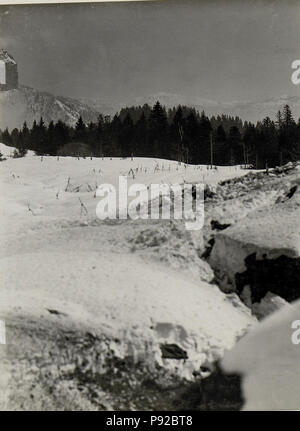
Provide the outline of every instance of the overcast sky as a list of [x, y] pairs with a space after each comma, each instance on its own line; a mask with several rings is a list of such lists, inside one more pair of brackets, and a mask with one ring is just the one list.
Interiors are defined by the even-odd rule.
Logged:
[[102, 98], [107, 101], [125, 102], [139, 96], [145, 96], [159, 92], [176, 93], [192, 98], [196, 96], [217, 101], [250, 100], [261, 100], [284, 95], [299, 95], [300, 88], [291, 83], [291, 61], [300, 58], [300, 1], [256, 1], [252, 0], [234, 1], [179, 1], [171, 1], [132, 3], [46, 5], [1, 7], [0, 36], [0, 45], [8, 50], [18, 62], [21, 83], [56, 94], [74, 97]]

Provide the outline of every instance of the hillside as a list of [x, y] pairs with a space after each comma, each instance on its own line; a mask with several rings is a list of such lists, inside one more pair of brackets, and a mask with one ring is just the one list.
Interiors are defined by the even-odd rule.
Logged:
[[43, 117], [45, 123], [49, 123], [51, 120], [55, 122], [61, 120], [70, 125], [74, 125], [81, 115], [85, 122], [96, 121], [99, 114], [97, 110], [80, 101], [73, 99], [54, 95], [25, 86], [21, 86], [17, 89], [0, 92], [0, 128], [3, 129], [7, 127], [11, 129], [16, 127], [21, 128], [25, 120], [29, 126], [34, 120], [39, 121], [40, 117]]

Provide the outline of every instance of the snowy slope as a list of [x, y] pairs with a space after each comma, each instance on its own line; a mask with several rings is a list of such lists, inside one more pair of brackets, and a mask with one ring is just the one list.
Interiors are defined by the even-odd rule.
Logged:
[[[49, 310], [56, 310], [61, 313], [60, 322], [68, 329], [84, 328], [110, 340], [107, 348], [101, 352], [103, 356], [107, 355], [109, 347], [117, 357], [131, 356], [135, 362], [140, 361], [145, 363], [145, 373], [151, 371], [157, 364], [188, 379], [193, 379], [193, 372], [199, 370], [202, 364], [211, 363], [222, 356], [225, 349], [229, 349], [253, 321], [246, 307], [234, 308], [217, 287], [204, 282], [197, 284], [188, 281], [177, 272], [140, 261], [136, 256], [108, 253], [103, 254], [100, 250], [81, 250], [80, 242], [66, 239], [66, 243], [53, 241], [47, 250], [23, 254], [21, 249], [19, 254], [1, 258], [2, 287], [1, 316], [10, 325], [18, 315], [23, 318], [25, 332], [27, 319], [36, 322], [35, 332], [39, 327], [39, 320], [44, 321], [50, 317]], [[162, 359], [161, 343], [175, 344], [187, 352], [187, 360], [175, 360]], [[8, 343], [15, 343], [8, 334]], [[70, 246], [77, 244], [72, 251]], [[51, 321], [55, 325], [55, 317]]]
[[12, 157], [15, 149], [14, 147], [10, 147], [5, 145], [1, 143], [0, 144], [0, 153], [2, 156], [3, 157]]
[[[6, 145], [2, 143], [0, 143], [0, 154], [2, 154], [2, 156], [6, 158], [10, 158], [13, 157], [15, 149], [15, 147], [11, 147]], [[28, 150], [26, 154], [26, 157], [30, 156], [34, 156], [34, 152], [30, 150]]]
[[[10, 223], [10, 215], [21, 216], [23, 222], [32, 219], [31, 212], [28, 213], [28, 205], [40, 219], [51, 217], [58, 219], [66, 218], [70, 220], [80, 218], [79, 197], [88, 210], [88, 218], [96, 218], [96, 207], [95, 190], [100, 184], [108, 183], [118, 188], [119, 175], [128, 176], [128, 186], [138, 183], [149, 185], [153, 183], [158, 184], [162, 183], [171, 184], [187, 182], [194, 182], [214, 184], [219, 181], [241, 175], [245, 175], [248, 171], [235, 167], [220, 167], [216, 170], [207, 170], [206, 166], [180, 165], [174, 161], [146, 158], [123, 159], [115, 158], [94, 158], [80, 159], [68, 157], [60, 157], [58, 161], [56, 157], [27, 157], [19, 159], [10, 159], [1, 164], [1, 174], [2, 180], [0, 200], [2, 204], [0, 209], [2, 216], [7, 213], [7, 222]], [[132, 170], [135, 174], [135, 178], [131, 175]], [[7, 147], [7, 151], [11, 151], [11, 147]]]
[[[238, 299], [228, 298], [211, 281], [213, 276], [206, 263], [197, 256], [197, 248], [201, 243], [201, 233], [196, 231], [193, 237], [186, 231], [182, 222], [157, 221], [137, 222], [124, 220], [100, 221], [96, 216], [95, 188], [102, 183], [117, 184], [119, 175], [129, 175], [129, 183], [172, 183], [186, 181], [202, 181], [213, 182], [246, 173], [235, 167], [209, 171], [205, 167], [184, 166], [171, 161], [148, 159], [83, 159], [28, 156], [20, 159], [8, 159], [0, 164], [1, 185], [0, 192], [1, 243], [0, 260], [2, 279], [0, 317], [6, 321], [9, 350], [0, 345], [2, 360], [1, 366], [9, 380], [10, 401], [2, 398], [2, 406], [45, 409], [62, 408], [79, 409], [84, 407], [89, 409], [128, 406], [128, 400], [136, 395], [134, 391], [125, 389], [125, 395], [115, 394], [108, 389], [92, 400], [87, 393], [99, 375], [117, 384], [138, 385], [146, 378], [154, 379], [159, 384], [173, 385], [176, 379], [193, 379], [193, 372], [201, 374], [200, 365], [206, 366], [222, 356], [256, 320]], [[163, 350], [167, 348], [179, 351], [180, 359], [163, 358]], [[148, 408], [145, 402], [134, 399], [132, 408]], [[80, 390], [79, 372], [84, 376], [84, 391]], [[79, 197], [85, 205], [87, 213], [81, 213]], [[134, 178], [128, 173], [131, 169], [136, 173]]]

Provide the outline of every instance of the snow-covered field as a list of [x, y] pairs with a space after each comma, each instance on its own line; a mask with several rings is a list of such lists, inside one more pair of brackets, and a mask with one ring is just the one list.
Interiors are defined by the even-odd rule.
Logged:
[[[75, 158], [37, 157], [30, 154], [24, 158], [16, 159], [8, 158], [1, 166], [1, 195], [0, 199], [1, 209], [2, 227], [7, 231], [11, 222], [14, 230], [24, 223], [36, 224], [41, 221], [66, 222], [82, 221], [96, 218], [96, 207], [98, 200], [95, 196], [95, 192], [98, 186], [105, 183], [111, 184], [117, 188], [120, 175], [128, 177], [128, 186], [137, 183], [141, 183], [147, 186], [153, 183], [158, 184], [164, 183], [169, 184], [192, 182], [214, 184], [221, 180], [223, 180], [248, 173], [238, 167], [220, 167], [216, 170], [208, 170], [206, 166], [196, 166], [180, 164], [174, 161], [139, 158], [130, 159], [108, 158], [79, 159]], [[81, 217], [81, 201], [87, 209], [86, 217]], [[3, 148], [3, 143], [0, 152], [7, 155], [12, 151], [10, 147]]]
[[[118, 175], [128, 175], [128, 185], [135, 183], [152, 184], [194, 182], [216, 183], [221, 180], [245, 174], [245, 170], [235, 167], [207, 170], [206, 166], [188, 166], [172, 161], [141, 158], [127, 159], [111, 158], [97, 159], [38, 157], [30, 154], [23, 158], [9, 158], [0, 164], [1, 178], [0, 208], [1, 222], [1, 272], [2, 276], [0, 316], [7, 324], [7, 345], [2, 347], [2, 364], [10, 376], [10, 401], [2, 402], [12, 408], [19, 408], [20, 404], [32, 408], [63, 408], [48, 397], [40, 387], [42, 383], [56, 388], [58, 399], [70, 398], [69, 390], [65, 388], [68, 373], [74, 373], [83, 362], [81, 371], [101, 375], [112, 372], [107, 363], [109, 356], [142, 365], [144, 376], [151, 375], [159, 381], [162, 375], [191, 380], [195, 372], [201, 374], [200, 366], [206, 366], [222, 356], [255, 321], [247, 308], [236, 298], [236, 307], [212, 282], [213, 274], [207, 263], [198, 258], [197, 249], [202, 247], [202, 232], [188, 233], [182, 221], [154, 220], [143, 221], [121, 220], [100, 221], [96, 216], [97, 198], [94, 193], [99, 184], [108, 183], [118, 186]], [[97, 408], [96, 404], [88, 401], [89, 397], [80, 395], [74, 378], [72, 382], [77, 401], [68, 401], [65, 408]], [[94, 339], [93, 348], [89, 351], [78, 349], [78, 339], [86, 340], [92, 332]], [[117, 398], [103, 401], [103, 408], [109, 406], [120, 408], [128, 402]], [[76, 338], [76, 343], [60, 342], [67, 332]], [[29, 379], [34, 390], [26, 385], [20, 389], [20, 380]], [[11, 150], [1, 145], [1, 154], [9, 156]], [[53, 349], [53, 330], [58, 341]], [[38, 400], [29, 397], [38, 392]], [[81, 201], [87, 210], [82, 211]], [[65, 395], [59, 395], [61, 389]]]
[[[0, 236], [2, 246], [0, 252], [1, 293], [0, 298], [0, 319], [5, 320], [7, 345], [0, 345], [1, 386], [0, 407], [12, 409], [172, 409], [171, 399], [183, 383], [208, 374], [214, 362], [222, 357], [258, 321], [235, 293], [225, 295], [215, 283], [215, 275], [207, 261], [201, 258], [206, 249], [208, 231], [187, 231], [182, 220], [99, 220], [96, 215], [98, 199], [95, 192], [99, 185], [109, 183], [117, 187], [119, 175], [128, 176], [128, 185], [139, 183], [145, 184], [205, 183], [218, 191], [216, 205], [213, 199], [206, 207], [206, 226], [214, 218], [231, 223], [245, 217], [251, 210], [262, 207], [286, 193], [287, 185], [277, 192], [269, 192], [268, 187], [247, 191], [243, 185], [216, 187], [217, 182], [243, 176], [249, 172], [238, 167], [219, 167], [211, 170], [204, 166], [192, 166], [166, 160], [139, 158], [134, 159], [38, 157], [30, 154], [23, 158], [10, 158], [12, 149], [0, 144], [0, 152], [8, 159], [0, 163]], [[228, 200], [227, 193], [234, 193]]]

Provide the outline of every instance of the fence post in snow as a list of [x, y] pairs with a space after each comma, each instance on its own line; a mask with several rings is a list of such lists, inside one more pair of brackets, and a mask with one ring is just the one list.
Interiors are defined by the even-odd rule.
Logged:
[[6, 331], [5, 322], [2, 320], [0, 320], [0, 344], [6, 344]]

